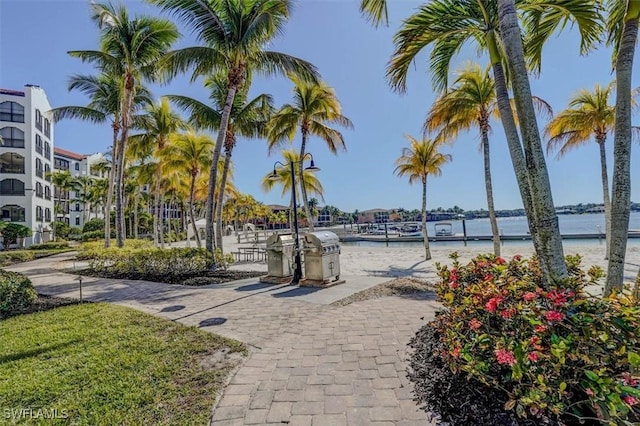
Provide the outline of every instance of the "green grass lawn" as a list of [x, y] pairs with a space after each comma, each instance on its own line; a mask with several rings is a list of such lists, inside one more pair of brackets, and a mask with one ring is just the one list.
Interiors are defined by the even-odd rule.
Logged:
[[215, 398], [220, 391], [226, 376], [237, 361], [229, 360], [217, 363], [215, 355], [224, 350], [230, 353], [247, 353], [241, 343], [122, 307], [106, 304], [81, 304], [33, 314], [19, 316], [0, 321], [0, 424], [8, 423], [6, 410], [32, 409], [34, 418], [38, 409], [56, 410], [59, 416], [68, 415], [67, 419], [49, 420], [28, 420], [27, 424], [137, 425], [206, 425]]

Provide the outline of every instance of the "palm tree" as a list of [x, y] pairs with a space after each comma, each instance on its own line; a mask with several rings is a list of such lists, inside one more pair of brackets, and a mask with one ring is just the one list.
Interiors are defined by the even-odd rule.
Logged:
[[[511, 107], [505, 71], [505, 61], [510, 52], [504, 50], [504, 29], [500, 25], [498, 5], [504, 1], [490, 1], [434, 0], [419, 8], [418, 12], [406, 19], [394, 38], [395, 50], [387, 70], [387, 76], [393, 88], [401, 92], [405, 91], [408, 71], [419, 52], [429, 45], [434, 45], [429, 58], [435, 88], [441, 91], [446, 89], [451, 60], [465, 43], [474, 42], [483, 50], [487, 50], [493, 72], [497, 103], [525, 211], [529, 220], [530, 230], [546, 281], [550, 283], [550, 276], [565, 277], [566, 272], [559, 229], [548, 183], [548, 176], [540, 146], [531, 135], [537, 131], [535, 116], [524, 115], [520, 102], [516, 102], [524, 146], [521, 141]], [[534, 69], [539, 65], [540, 53], [545, 41], [568, 21], [576, 23], [583, 37], [581, 47], [582, 51], [588, 50], [598, 39], [600, 33], [598, 8], [592, 4], [585, 5], [580, 2], [559, 2], [523, 1], [518, 3], [527, 22], [530, 65]], [[527, 69], [511, 73], [512, 77], [528, 79]], [[517, 97], [525, 98], [525, 102], [531, 102], [530, 90], [528, 94], [518, 92]], [[518, 43], [522, 43], [517, 20], [510, 23], [517, 28]], [[382, 4], [378, 0], [370, 4]]]
[[466, 67], [458, 76], [452, 88], [432, 105], [425, 123], [425, 129], [431, 131], [439, 130], [441, 132], [438, 138], [455, 139], [460, 131], [466, 131], [475, 126], [479, 127], [481, 138], [481, 149], [483, 154], [485, 185], [489, 215], [493, 238], [494, 254], [500, 256], [500, 238], [494, 204], [490, 165], [490, 156], [489, 133], [491, 129], [490, 122], [491, 115], [497, 113], [497, 109], [494, 82], [487, 70], [482, 70], [479, 65], [473, 64]]
[[[58, 198], [60, 201], [56, 202], [54, 208], [54, 212], [56, 216], [58, 212], [65, 212], [65, 208], [61, 208], [61, 204], [67, 203], [67, 210], [68, 208], [68, 192], [74, 190], [76, 186], [72, 176], [70, 172], [68, 170], [64, 171], [55, 171], [50, 173], [46, 177], [51, 179], [52, 184], [58, 193]], [[56, 228], [57, 216], [53, 220], [53, 230], [54, 242], [56, 238]], [[66, 197], [62, 195], [66, 193]]]
[[[267, 94], [262, 94], [248, 101], [248, 85], [238, 91], [231, 109], [225, 142], [225, 165], [221, 179], [221, 187], [226, 186], [228, 172], [233, 150], [236, 143], [236, 137], [253, 138], [266, 137], [266, 124], [273, 111], [273, 98]], [[205, 79], [205, 85], [210, 91], [209, 98], [213, 106], [210, 106], [192, 98], [174, 95], [168, 97], [175, 103], [190, 114], [190, 121], [197, 129], [219, 130], [227, 94], [227, 77], [223, 74], [217, 74]], [[224, 192], [219, 192], [215, 202], [215, 245], [218, 250], [223, 251], [222, 226], [222, 210], [224, 203]]]
[[616, 92], [614, 146], [614, 169], [612, 183], [611, 224], [611, 235], [609, 249], [609, 258], [607, 276], [604, 294], [608, 295], [614, 290], [621, 291], [623, 286], [624, 270], [629, 225], [631, 184], [630, 171], [631, 139], [632, 132], [631, 119], [631, 96], [632, 74], [634, 55], [638, 37], [638, 28], [640, 17], [640, 2], [629, 0], [623, 2], [618, 0], [608, 1], [609, 11], [608, 18], [609, 42], [614, 46], [614, 53], [616, 76]]
[[[270, 191], [277, 185], [282, 187], [281, 196], [285, 197], [292, 194], [292, 180], [290, 167], [281, 167], [275, 169], [277, 175], [273, 177], [273, 172], [270, 172], [263, 177], [261, 181], [261, 187], [266, 192]], [[294, 176], [297, 181], [304, 182], [305, 192], [316, 195], [324, 200], [323, 196], [324, 190], [320, 182], [315, 174], [315, 170], [302, 169], [298, 168], [294, 170]], [[301, 162], [299, 153], [293, 150], [282, 150], [282, 156], [285, 164]], [[289, 224], [293, 230], [293, 199], [290, 198], [290, 204]], [[297, 196], [299, 187], [295, 189]], [[305, 178], [301, 179], [301, 173]]]
[[179, 171], [183, 173], [188, 173], [190, 178], [189, 183], [189, 212], [192, 229], [195, 235], [197, 246], [201, 248], [201, 240], [196, 226], [195, 203], [195, 197], [196, 181], [201, 172], [209, 167], [209, 163], [214, 145], [214, 141], [209, 136], [192, 132], [188, 132], [184, 134], [176, 134], [172, 136], [170, 144], [165, 151], [166, 161], [166, 169], [173, 171]]
[[441, 145], [441, 141], [426, 139], [418, 140], [409, 135], [404, 135], [410, 141], [410, 148], [403, 148], [402, 155], [396, 161], [395, 173], [399, 176], [408, 176], [410, 185], [419, 180], [422, 184], [422, 230], [425, 250], [425, 254], [427, 261], [431, 259], [426, 222], [427, 216], [426, 203], [427, 177], [430, 175], [437, 176], [441, 176], [441, 167], [452, 159], [451, 155], [447, 154], [442, 154], [438, 150]]
[[[162, 154], [169, 137], [180, 130], [186, 129], [187, 125], [178, 114], [172, 111], [169, 101], [166, 97], [162, 97], [159, 102], [147, 106], [146, 113], [141, 119], [142, 129], [145, 133], [130, 136], [129, 140], [129, 144], [136, 144], [142, 147], [147, 146], [151, 148], [154, 152], [154, 156], [157, 160], [156, 175], [154, 181], [154, 225], [155, 229], [160, 230], [164, 229], [163, 217], [160, 213], [160, 185], [163, 167]], [[154, 242], [164, 248], [164, 232], [154, 231]]]
[[125, 7], [108, 4], [91, 3], [92, 19], [101, 31], [100, 51], [70, 51], [69, 55], [80, 58], [84, 62], [92, 63], [110, 75], [117, 76], [118, 87], [122, 89], [119, 95], [118, 121], [119, 139], [114, 147], [114, 160], [116, 167], [115, 179], [116, 211], [116, 236], [118, 248], [124, 246], [124, 154], [136, 106], [134, 102], [139, 82], [143, 79], [153, 80], [156, 74], [158, 61], [166, 54], [171, 46], [177, 39], [179, 34], [175, 25], [168, 20], [140, 15], [131, 20]]
[[[112, 146], [114, 150], [113, 160], [116, 156], [115, 150], [118, 144], [120, 125], [120, 116], [119, 112], [121, 95], [122, 90], [117, 76], [102, 72], [99, 76], [81, 75], [73, 75], [70, 79], [68, 86], [68, 91], [79, 90], [90, 98], [88, 106], [65, 106], [52, 109], [54, 122], [64, 119], [79, 119], [99, 124], [108, 122], [112, 129]], [[111, 209], [116, 168], [112, 166], [109, 170], [109, 179], [108, 190], [105, 205], [105, 217], [109, 216]], [[152, 103], [151, 96], [147, 89], [138, 85], [133, 103], [138, 107]], [[110, 221], [105, 219], [105, 247], [110, 247]]]
[[[315, 136], [322, 139], [332, 153], [336, 154], [338, 149], [346, 150], [343, 135], [330, 125], [337, 125], [350, 129], [354, 128], [351, 121], [341, 113], [341, 107], [334, 90], [324, 82], [312, 83], [306, 82], [295, 76], [291, 76], [294, 86], [293, 90], [294, 96], [293, 103], [283, 105], [274, 115], [269, 124], [269, 131], [268, 141], [270, 150], [287, 140], [292, 141], [299, 128], [302, 138], [299, 157], [303, 161], [309, 136]], [[303, 205], [307, 218], [311, 218], [303, 172], [304, 166], [302, 161], [298, 164]], [[309, 220], [309, 230], [313, 232], [313, 225]]]
[[212, 159], [209, 182], [209, 194], [207, 198], [207, 209], [206, 248], [212, 253], [214, 246], [214, 194], [217, 183], [217, 165], [225, 140], [232, 107], [237, 92], [244, 87], [251, 73], [274, 74], [296, 73], [306, 79], [317, 80], [317, 73], [314, 66], [307, 62], [286, 54], [266, 50], [270, 42], [283, 31], [291, 9], [291, 2], [287, 0], [226, 0], [222, 1], [164, 0], [148, 0], [166, 11], [171, 11], [193, 30], [196, 36], [204, 45], [177, 50], [165, 58], [164, 65], [171, 76], [194, 67], [194, 77], [214, 74], [216, 70], [227, 73], [227, 93]]
[[[604, 208], [605, 212], [606, 238], [607, 243], [604, 257], [608, 259], [608, 250], [611, 230], [609, 185], [605, 147], [608, 134], [613, 131], [615, 120], [615, 107], [609, 104], [609, 99], [614, 89], [614, 84], [603, 87], [597, 84], [593, 92], [583, 89], [570, 99], [569, 108], [556, 115], [548, 124], [545, 129], [545, 134], [549, 139], [547, 143], [547, 151], [558, 149], [558, 158], [562, 157], [569, 151], [589, 142], [592, 136], [599, 147]], [[634, 127], [637, 133], [640, 128]]]

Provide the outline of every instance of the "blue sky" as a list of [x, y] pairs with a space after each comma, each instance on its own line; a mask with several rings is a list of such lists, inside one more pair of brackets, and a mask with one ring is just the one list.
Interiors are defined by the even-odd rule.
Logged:
[[[392, 51], [392, 36], [404, 18], [410, 15], [421, 2], [405, 1], [392, 2], [390, 28], [374, 28], [359, 15], [357, 1], [304, 1], [298, 2], [283, 36], [273, 43], [272, 49], [299, 56], [316, 64], [326, 81], [335, 88], [343, 107], [343, 113], [353, 121], [356, 129], [344, 132], [348, 151], [333, 157], [320, 140], [312, 139], [308, 148], [321, 170], [318, 175], [325, 188], [325, 201], [346, 211], [380, 208], [419, 208], [421, 200], [420, 185], [409, 186], [406, 180], [393, 176], [394, 162], [406, 145], [405, 132], [419, 137], [425, 114], [435, 98], [427, 68], [426, 53], [421, 56], [410, 73], [407, 94], [401, 96], [391, 91], [385, 80], [385, 66]], [[68, 77], [76, 73], [92, 73], [92, 68], [65, 54], [69, 50], [96, 49], [99, 34], [89, 18], [89, 2], [82, 0], [55, 1], [1, 0], [0, 8], [0, 88], [20, 89], [26, 83], [43, 86], [52, 106], [83, 105], [88, 101], [79, 93], [69, 93], [66, 88]], [[607, 84], [612, 78], [609, 48], [603, 47], [586, 57], [579, 57], [576, 32], [567, 31], [549, 42], [545, 50], [541, 77], [532, 79], [533, 93], [549, 102], [556, 112], [564, 109], [570, 96], [581, 88], [592, 88], [595, 83]], [[443, 167], [443, 176], [429, 180], [428, 208], [460, 206], [465, 209], [486, 208], [482, 159], [478, 146], [478, 131], [471, 131], [443, 150], [453, 155], [453, 162]], [[598, 201], [602, 200], [598, 148], [592, 143], [570, 153], [559, 161], [553, 155], [547, 160], [556, 205]], [[279, 158], [277, 153], [268, 158], [264, 140], [239, 141], [234, 153], [235, 182], [239, 189], [266, 203], [288, 204], [278, 189], [266, 194], [260, 189], [259, 180]], [[491, 140], [492, 168], [496, 209], [520, 208], [521, 202], [501, 126], [494, 122]], [[105, 151], [110, 144], [110, 128], [76, 121], [63, 121], [55, 126], [55, 146], [83, 153]], [[278, 106], [291, 99], [291, 83], [283, 78], [255, 80], [251, 94], [272, 93]], [[155, 95], [180, 94], [206, 100], [206, 93], [198, 83], [192, 84], [184, 76], [163, 87], [152, 87]], [[486, 58], [477, 58], [475, 47], [468, 47], [456, 59], [453, 69], [459, 68], [468, 60], [476, 60], [485, 66]], [[139, 1], [125, 1], [131, 13], [160, 14], [155, 7]], [[632, 163], [632, 200], [640, 202], [640, 167]], [[181, 26], [184, 37], [178, 44], [182, 47], [195, 44], [188, 31]], [[633, 158], [640, 156], [640, 144], [634, 142]], [[610, 173], [612, 169], [611, 137], [608, 152]], [[634, 73], [634, 86], [640, 85], [640, 72]], [[297, 137], [292, 146], [299, 147], [300, 141]], [[640, 123], [637, 113], [634, 124]]]

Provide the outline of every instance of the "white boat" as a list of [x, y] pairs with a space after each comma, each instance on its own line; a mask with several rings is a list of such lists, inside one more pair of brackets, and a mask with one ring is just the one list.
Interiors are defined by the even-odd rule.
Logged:
[[448, 222], [438, 222], [434, 224], [435, 232], [435, 236], [438, 237], [450, 236], [454, 236], [452, 223]]
[[405, 223], [400, 230], [399, 236], [402, 237], [421, 237], [422, 235], [422, 225], [419, 223]]

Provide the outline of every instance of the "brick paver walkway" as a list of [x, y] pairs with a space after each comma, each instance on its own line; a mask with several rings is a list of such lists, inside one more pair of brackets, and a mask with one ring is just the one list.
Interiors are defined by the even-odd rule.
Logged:
[[[407, 344], [410, 338], [424, 322], [432, 317], [437, 305], [425, 295], [408, 297], [388, 297], [358, 302], [342, 307], [336, 307], [295, 300], [272, 293], [272, 288], [256, 284], [233, 290], [210, 287], [196, 288], [136, 281], [100, 279], [84, 277], [83, 282], [83, 296], [88, 300], [105, 301], [127, 306], [245, 342], [251, 346], [250, 355], [226, 388], [212, 415], [212, 424], [216, 426], [259, 424], [320, 425], [429, 425], [426, 415], [412, 400], [411, 387], [405, 373], [407, 362]], [[9, 268], [27, 274], [41, 293], [65, 297], [78, 297], [78, 283], [73, 275], [61, 273], [50, 266], [55, 262], [70, 258], [68, 254], [13, 266]]]

